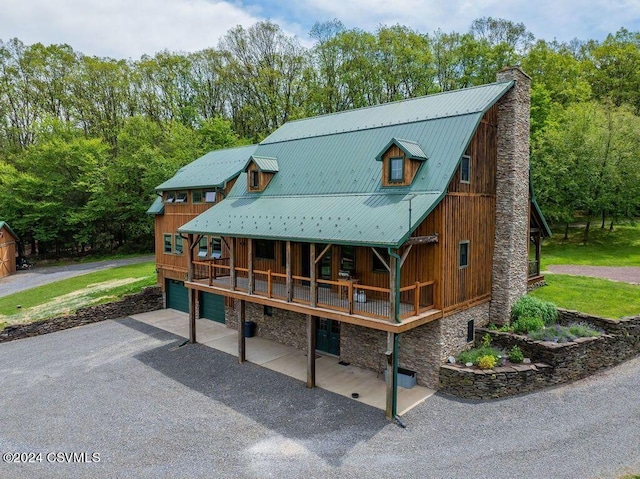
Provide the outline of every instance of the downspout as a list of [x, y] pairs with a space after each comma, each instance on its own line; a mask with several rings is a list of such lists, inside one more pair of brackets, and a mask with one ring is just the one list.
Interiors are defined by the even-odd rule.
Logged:
[[[398, 363], [399, 336], [396, 332], [393, 337], [393, 359], [392, 364], [393, 386], [393, 394], [392, 415], [394, 419], [399, 420], [397, 413], [397, 385]], [[394, 316], [396, 323], [400, 323], [400, 282], [401, 260], [400, 256], [389, 247], [388, 250], [389, 255], [395, 258], [395, 271], [394, 273], [396, 277], [395, 286], [395, 307]]]

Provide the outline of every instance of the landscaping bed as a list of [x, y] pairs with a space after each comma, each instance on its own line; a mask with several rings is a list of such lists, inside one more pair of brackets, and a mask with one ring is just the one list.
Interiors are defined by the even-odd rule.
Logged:
[[[588, 315], [574, 311], [557, 309], [551, 324], [546, 324], [544, 329], [521, 331], [522, 324], [515, 322], [502, 331], [495, 328], [476, 328], [476, 347], [472, 350], [461, 354], [453, 364], [443, 365], [440, 370], [440, 392], [470, 399], [491, 399], [529, 392], [577, 380], [618, 364], [625, 360], [640, 354], [640, 316], [613, 320]], [[516, 349], [524, 358], [524, 363], [510, 363], [507, 358]], [[526, 326], [535, 323], [527, 313], [522, 323]], [[492, 355], [496, 360], [493, 364], [482, 359]], [[595, 329], [600, 331], [597, 336], [593, 335]], [[576, 337], [571, 332], [578, 334], [586, 337]], [[545, 340], [551, 337], [555, 340]]]

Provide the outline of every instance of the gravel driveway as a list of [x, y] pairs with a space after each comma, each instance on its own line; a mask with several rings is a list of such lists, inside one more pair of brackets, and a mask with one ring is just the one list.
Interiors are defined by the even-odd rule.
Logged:
[[[406, 430], [385, 421], [381, 411], [321, 389], [307, 390], [303, 383], [247, 362], [239, 366], [234, 357], [198, 344], [177, 348], [183, 339], [131, 319], [104, 322], [42, 336], [0, 344], [0, 453], [42, 453], [42, 462], [27, 464], [0, 464], [0, 477], [17, 478], [218, 478], [477, 478], [617, 478], [626, 471], [640, 473], [640, 357], [588, 380], [526, 396], [490, 402], [466, 402], [435, 395], [403, 417]], [[85, 453], [80, 463], [65, 463], [65, 452]]]
[[153, 256], [138, 256], [130, 258], [64, 265], [60, 266], [36, 267], [30, 270], [21, 270], [14, 274], [0, 279], [0, 297], [64, 279], [118, 266], [141, 263], [155, 260]]
[[640, 267], [619, 267], [597, 266], [575, 265], [551, 265], [546, 268], [549, 272], [557, 274], [580, 275], [607, 279], [634, 284], [640, 284]]

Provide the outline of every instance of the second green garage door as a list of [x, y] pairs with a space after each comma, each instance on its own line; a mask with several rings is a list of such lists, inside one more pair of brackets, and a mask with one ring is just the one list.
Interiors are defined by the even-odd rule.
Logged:
[[212, 320], [220, 323], [225, 324], [225, 313], [224, 298], [223, 296], [202, 292], [200, 300], [200, 317]]

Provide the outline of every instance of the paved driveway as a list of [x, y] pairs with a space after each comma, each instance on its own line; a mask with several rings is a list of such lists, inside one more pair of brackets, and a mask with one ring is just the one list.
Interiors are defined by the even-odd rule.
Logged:
[[[462, 402], [435, 395], [405, 416], [406, 430], [386, 422], [381, 411], [320, 389], [306, 390], [303, 383], [249, 363], [238, 365], [234, 357], [198, 344], [177, 348], [183, 339], [130, 319], [97, 324], [0, 345], [0, 452], [42, 453], [42, 462], [27, 464], [0, 464], [0, 477], [23, 478], [213, 478], [220, 477], [327, 478], [616, 478], [626, 471], [640, 471], [640, 359], [636, 359], [589, 380], [535, 394], [493, 402]], [[69, 463], [64, 462], [64, 453], [86, 453], [75, 458], [90, 461], [93, 453], [99, 453], [100, 463]]]
[[146, 262], [155, 260], [153, 256], [138, 256], [135, 257], [113, 260], [63, 265], [59, 266], [37, 267], [30, 270], [24, 270], [18, 271], [14, 274], [0, 279], [0, 297], [60, 280], [93, 272], [125, 265]]

